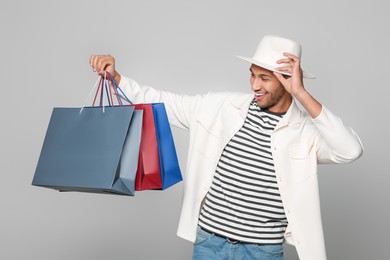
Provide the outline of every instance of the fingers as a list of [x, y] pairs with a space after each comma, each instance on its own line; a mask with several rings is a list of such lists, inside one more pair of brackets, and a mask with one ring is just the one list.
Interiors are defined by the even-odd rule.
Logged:
[[105, 71], [107, 71], [111, 73], [111, 74], [115, 74], [115, 58], [110, 55], [92, 55], [90, 58], [89, 63], [90, 61], [90, 66], [92, 67], [93, 71], [97, 72], [98, 75], [102, 75], [103, 76]]
[[103, 74], [107, 67], [111, 66], [115, 63], [110, 55], [92, 55], [90, 59], [90, 64], [93, 70], [94, 71], [101, 75], [103, 75]]
[[300, 58], [290, 53], [285, 52], [285, 53], [282, 54], [287, 57], [276, 61], [277, 64], [289, 64], [291, 66], [295, 65], [299, 65], [300, 63]]
[[290, 73], [290, 74], [292, 73], [292, 69], [291, 66], [287, 65], [288, 66], [284, 66], [275, 68], [275, 70], [281, 72]]
[[283, 55], [289, 58], [294, 60], [299, 61], [299, 57], [293, 54], [286, 52], [284, 52]]
[[292, 61], [300, 63], [298, 62], [300, 62], [300, 58], [297, 56], [293, 54], [286, 52], [284, 52], [283, 55], [287, 57], [286, 58], [279, 60], [282, 61], [287, 61], [291, 62]]
[[290, 53], [285, 52], [285, 53], [282, 54], [287, 57], [282, 59], [281, 59], [275, 62], [278, 64], [279, 64], [283, 65], [277, 68], [276, 69], [276, 70], [287, 73], [292, 74], [295, 72], [301, 72], [300, 63], [300, 58]]

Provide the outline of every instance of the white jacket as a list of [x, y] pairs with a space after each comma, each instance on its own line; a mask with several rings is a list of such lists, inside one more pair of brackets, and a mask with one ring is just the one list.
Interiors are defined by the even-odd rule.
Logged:
[[[288, 243], [295, 245], [300, 259], [305, 260], [319, 260], [326, 259], [325, 245], [324, 241], [320, 211], [317, 171], [317, 163], [345, 163], [353, 161], [361, 156], [363, 149], [358, 136], [354, 131], [343, 126], [341, 120], [324, 107], [320, 115], [314, 119], [304, 112], [293, 102], [286, 114], [277, 125], [271, 137], [271, 147], [273, 155], [276, 175], [280, 192], [288, 222], [285, 238]], [[180, 220], [177, 235], [190, 241], [195, 242], [198, 218], [202, 202], [210, 187], [217, 164], [224, 147], [244, 123], [253, 94], [231, 93], [212, 93], [194, 96], [179, 95], [140, 86], [134, 81], [123, 76], [119, 86], [134, 103], [157, 102], [165, 103], [169, 120], [172, 125], [189, 130], [190, 139], [186, 170], [184, 176], [184, 195]]]

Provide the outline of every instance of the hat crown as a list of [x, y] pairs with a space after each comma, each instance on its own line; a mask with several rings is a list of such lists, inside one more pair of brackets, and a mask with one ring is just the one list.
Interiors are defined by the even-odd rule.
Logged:
[[261, 64], [265, 64], [268, 67], [274, 68], [284, 66], [275, 62], [286, 57], [282, 54], [285, 52], [291, 53], [300, 58], [301, 56], [301, 46], [297, 43], [289, 39], [277, 36], [272, 35], [268, 35], [263, 37], [263, 38], [259, 44], [253, 57], [253, 61], [254, 60]]
[[[276, 63], [278, 60], [286, 58], [282, 53], [286, 52], [290, 53], [300, 58], [301, 58], [301, 45], [296, 42], [289, 39], [278, 36], [272, 35], [266, 35], [260, 42], [253, 57], [251, 58], [241, 56], [237, 56], [242, 59], [258, 66], [272, 71], [276, 71], [282, 74], [291, 75], [290, 73], [282, 71], [277, 71], [276, 68], [284, 66], [288, 66], [288, 64], [278, 64]], [[315, 76], [303, 70], [303, 77], [312, 79], [316, 77]]]

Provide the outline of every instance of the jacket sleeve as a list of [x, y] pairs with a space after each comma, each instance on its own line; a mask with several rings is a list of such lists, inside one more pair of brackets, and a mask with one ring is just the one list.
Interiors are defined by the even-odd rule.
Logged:
[[194, 96], [174, 94], [169, 92], [161, 91], [155, 89], [147, 86], [140, 86], [135, 80], [122, 76], [119, 86], [123, 91], [128, 98], [134, 103], [154, 103], [161, 102], [165, 105], [167, 112], [168, 117], [170, 124], [180, 128], [188, 130], [190, 126], [193, 119], [194, 112], [197, 108], [199, 104], [202, 97], [199, 95]]
[[363, 145], [357, 133], [351, 128], [344, 126], [340, 118], [336, 116], [325, 107], [324, 106], [319, 116], [312, 120], [319, 132], [317, 139], [318, 148], [317, 153], [318, 163], [344, 163], [351, 162], [359, 158], [363, 152]]

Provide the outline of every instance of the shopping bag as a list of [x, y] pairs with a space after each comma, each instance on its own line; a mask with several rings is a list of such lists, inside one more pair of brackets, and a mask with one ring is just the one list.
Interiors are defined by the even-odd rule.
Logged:
[[152, 103], [148, 104], [133, 104], [134, 107], [143, 111], [143, 124], [142, 135], [138, 168], [136, 179], [136, 190], [143, 190], [166, 189], [175, 184], [182, 181], [182, 177], [175, 148], [174, 141], [165, 108], [164, 103]]
[[139, 159], [136, 180], [135, 190], [139, 191], [141, 190], [145, 190], [162, 189], [162, 182], [160, 170], [159, 155], [158, 145], [157, 140], [157, 136], [153, 111], [152, 104], [137, 104], [132, 106], [134, 106], [136, 110], [143, 111], [143, 116], [142, 137], [141, 141]]
[[166, 189], [175, 184], [182, 181], [182, 177], [173, 138], [166, 111], [164, 103], [153, 103], [153, 110], [156, 128], [159, 156], [160, 168], [162, 183], [162, 190]]
[[[85, 192], [108, 193], [133, 196], [135, 191], [135, 178], [137, 170], [142, 127], [143, 112], [135, 109], [131, 106], [114, 106], [111, 98], [111, 106], [106, 107], [102, 106], [84, 108], [54, 108], [50, 120], [32, 183], [32, 185], [45, 187], [65, 191], [80, 191]], [[103, 86], [99, 85], [98, 91], [103, 92]]]
[[[136, 190], [164, 190], [181, 181], [182, 181], [182, 177], [175, 148], [174, 142], [164, 103], [148, 103], [146, 104], [136, 104], [132, 105], [138, 110], [143, 110], [143, 121], [142, 136], [136, 181]], [[108, 75], [116, 89], [118, 89], [117, 93], [121, 92], [121, 97], [129, 103], [131, 102], [126, 96], [113, 79], [111, 75]]]

